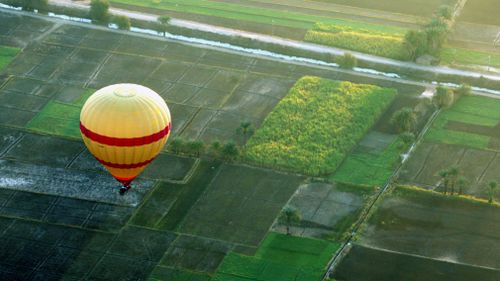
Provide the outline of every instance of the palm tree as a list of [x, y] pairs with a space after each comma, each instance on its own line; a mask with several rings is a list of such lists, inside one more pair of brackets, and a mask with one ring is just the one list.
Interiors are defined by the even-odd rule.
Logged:
[[236, 133], [242, 136], [242, 141], [243, 143], [253, 134], [254, 130], [253, 126], [251, 122], [245, 121], [246, 122], [241, 122], [239, 127], [237, 128]]
[[458, 194], [461, 195], [463, 194], [469, 183], [467, 179], [465, 177], [461, 176], [457, 181], [458, 190]]
[[416, 125], [417, 121], [417, 117], [413, 109], [409, 107], [404, 107], [394, 113], [391, 119], [391, 123], [397, 127], [397, 131], [400, 132], [412, 132], [414, 129]]
[[222, 146], [220, 142], [218, 141], [214, 141], [210, 146], [210, 152], [212, 156], [212, 157], [216, 158], [216, 157], [220, 156]]
[[497, 182], [495, 181], [491, 181], [488, 183], [489, 193], [489, 199], [488, 201], [490, 204], [494, 202], [494, 196], [495, 190], [497, 186]]
[[444, 169], [445, 170], [442, 170], [438, 173], [441, 178], [441, 184], [443, 185], [444, 189], [444, 193], [446, 196], [448, 185], [448, 170]]
[[285, 224], [286, 228], [286, 234], [288, 235], [292, 234], [290, 232], [290, 226], [291, 226], [300, 222], [301, 220], [301, 215], [299, 211], [295, 208], [290, 206], [286, 206], [282, 211], [282, 212], [279, 219], [281, 223]]
[[457, 166], [453, 166], [449, 168], [448, 171], [449, 180], [451, 188], [451, 195], [455, 194], [454, 193], [454, 189], [460, 172]]
[[189, 143], [189, 150], [195, 155], [193, 156], [199, 157], [199, 155], [203, 152], [205, 147], [203, 142], [199, 141], [192, 141], [190, 142]]
[[225, 160], [231, 160], [237, 157], [239, 153], [239, 152], [238, 148], [234, 142], [227, 142], [222, 148], [222, 155]]

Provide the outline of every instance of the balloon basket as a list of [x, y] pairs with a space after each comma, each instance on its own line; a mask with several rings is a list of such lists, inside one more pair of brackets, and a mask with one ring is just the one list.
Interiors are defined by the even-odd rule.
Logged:
[[129, 189], [130, 191], [131, 186], [129, 185], [127, 186], [122, 186], [119, 191], [119, 194], [122, 195], [123, 195], [128, 192]]

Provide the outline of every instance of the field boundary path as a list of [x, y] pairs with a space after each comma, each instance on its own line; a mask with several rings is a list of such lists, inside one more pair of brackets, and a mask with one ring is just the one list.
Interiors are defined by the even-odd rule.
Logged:
[[441, 110], [436, 110], [431, 116], [413, 144], [410, 147], [404, 159], [398, 166], [389, 178], [384, 186], [375, 196], [375, 197], [362, 212], [362, 213], [357, 221], [348, 237], [330, 261], [327, 267], [329, 267], [321, 280], [327, 281], [329, 277], [334, 271], [336, 267], [342, 259], [342, 258], [346, 256], [351, 248], [351, 242], [355, 237], [359, 229], [364, 222], [368, 219], [371, 212], [373, 208], [385, 192], [391, 188], [400, 171], [404, 164], [416, 147], [422, 140], [425, 134], [439, 114]]
[[[343, 55], [347, 52], [352, 54], [359, 60], [391, 66], [407, 68], [407, 69], [432, 72], [437, 74], [452, 75], [467, 77], [484, 77], [491, 80], [500, 81], [500, 75], [486, 74], [473, 71], [463, 70], [441, 66], [429, 66], [421, 65], [411, 62], [401, 61], [367, 54], [348, 50], [288, 39], [275, 36], [261, 34], [234, 29], [217, 26], [191, 21], [183, 20], [172, 18], [169, 23], [170, 25], [228, 36], [236, 36], [251, 39], [262, 42], [320, 53], [327, 53], [333, 55]], [[149, 21], [156, 21], [159, 15], [138, 12], [114, 8], [110, 7], [110, 13], [118, 15], [124, 15], [134, 19]], [[50, 0], [49, 2], [56, 5], [75, 8], [88, 8], [88, 4], [75, 3], [69, 0]]]

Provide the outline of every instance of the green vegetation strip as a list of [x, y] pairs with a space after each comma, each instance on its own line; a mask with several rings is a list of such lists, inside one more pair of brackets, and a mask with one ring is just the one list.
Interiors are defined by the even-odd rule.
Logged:
[[16, 56], [20, 51], [20, 50], [21, 49], [12, 47], [4, 46], [0, 46], [0, 71], [2, 71], [4, 67], [6, 67]]
[[405, 150], [406, 146], [402, 140], [398, 138], [386, 148], [381, 151], [376, 151], [365, 149], [356, 150], [348, 156], [344, 162], [330, 179], [334, 181], [346, 183], [380, 187], [384, 185], [393, 172], [395, 167], [400, 161], [400, 154]]
[[409, 58], [409, 54], [406, 50], [403, 43], [403, 37], [399, 34], [391, 34], [389, 30], [380, 30], [383, 32], [364, 29], [355, 29], [350, 27], [346, 27], [321, 23], [317, 23], [313, 28], [306, 33], [304, 40], [315, 43], [343, 48], [375, 55], [387, 57], [401, 60], [405, 60]]
[[493, 132], [500, 119], [500, 100], [490, 98], [475, 96], [466, 96], [459, 99], [455, 105], [441, 113], [435, 121], [425, 137], [428, 140], [444, 143], [461, 145], [474, 148], [483, 149], [490, 149], [489, 145], [491, 138], [490, 136], [461, 131], [452, 130], [445, 128], [449, 121], [455, 121], [467, 124], [472, 127], [477, 126], [481, 126], [490, 127]]
[[281, 281], [287, 281], [291, 280], [302, 281], [319, 281], [329, 260], [335, 251], [339, 248], [340, 244], [327, 241], [300, 237], [296, 237], [270, 232], [259, 248], [255, 256], [247, 256], [231, 253], [226, 256], [212, 280], [217, 281], [240, 280]]
[[73, 103], [67, 104], [52, 100], [26, 125], [27, 128], [35, 131], [54, 135], [70, 137], [71, 138], [81, 138], [79, 126], [80, 112], [83, 105], [86, 100], [94, 91], [93, 89], [82, 89], [82, 94], [80, 98]]
[[496, 202], [488, 203], [487, 199], [480, 198], [468, 195], [456, 195], [452, 196], [448, 195], [432, 190], [425, 189], [420, 187], [407, 185], [401, 185], [396, 188], [393, 192], [393, 194], [399, 196], [403, 196], [407, 198], [412, 198], [412, 202], [415, 202], [431, 206], [439, 206], [443, 204], [439, 201], [445, 200], [451, 203], [455, 203], [461, 207], [461, 208], [465, 208], [464, 203], [469, 203], [480, 206], [486, 206], [499, 207], [500, 203]]
[[474, 50], [459, 48], [444, 48], [440, 55], [442, 62], [446, 64], [473, 64], [487, 66], [496, 67], [500, 67], [500, 54], [496, 53], [492, 53], [484, 52]]
[[336, 81], [307, 76], [300, 79], [285, 97], [266, 118], [261, 127], [252, 137], [247, 144], [245, 155], [246, 160], [261, 165], [271, 167], [280, 167], [293, 171], [313, 175], [331, 174], [338, 167], [347, 154], [374, 123], [395, 97], [396, 91], [392, 89], [381, 88], [376, 86]]
[[361, 28], [377, 30], [390, 30], [393, 32], [403, 32], [404, 29], [396, 27], [390, 27], [334, 18], [287, 11], [269, 8], [257, 7], [251, 4], [245, 5], [214, 1], [184, 0], [164, 0], [160, 1], [154, 0], [141, 1], [131, 0], [114, 0], [113, 2], [158, 9], [162, 10], [204, 15], [230, 19], [261, 23], [268, 25], [278, 25], [295, 28], [309, 29], [318, 21], [330, 24], [344, 25]]

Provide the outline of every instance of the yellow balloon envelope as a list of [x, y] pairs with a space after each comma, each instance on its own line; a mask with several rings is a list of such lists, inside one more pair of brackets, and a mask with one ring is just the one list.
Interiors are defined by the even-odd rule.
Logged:
[[91, 153], [124, 187], [120, 190], [122, 194], [130, 188], [130, 184], [159, 153], [165, 145], [171, 129], [171, 116], [166, 103], [157, 93], [146, 87], [134, 84], [115, 84], [103, 88], [97, 91], [87, 100], [82, 109], [80, 117], [80, 129], [84, 142]]

